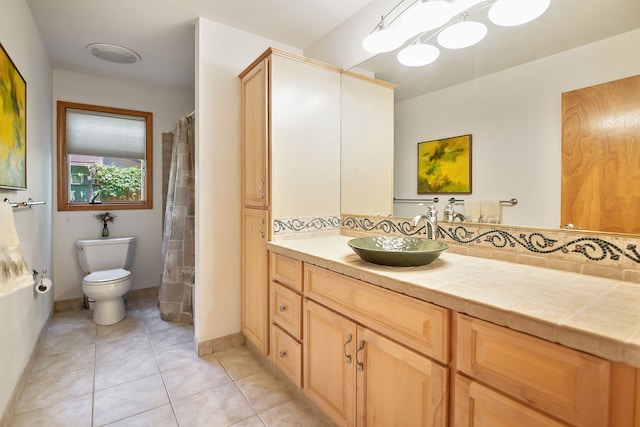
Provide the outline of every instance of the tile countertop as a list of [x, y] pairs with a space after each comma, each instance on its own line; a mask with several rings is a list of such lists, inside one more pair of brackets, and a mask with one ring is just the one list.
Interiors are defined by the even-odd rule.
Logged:
[[529, 334], [613, 361], [623, 362], [640, 369], [640, 286], [626, 282], [506, 262], [461, 255], [445, 252], [431, 265], [416, 267], [390, 267], [363, 262], [346, 243], [352, 238], [340, 235], [268, 242], [266, 247], [273, 252], [295, 258], [360, 280]]

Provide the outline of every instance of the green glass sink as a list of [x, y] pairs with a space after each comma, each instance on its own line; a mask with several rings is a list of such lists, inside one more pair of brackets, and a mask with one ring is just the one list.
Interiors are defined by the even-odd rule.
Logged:
[[356, 238], [348, 241], [347, 243], [362, 260], [377, 264], [393, 266], [417, 266], [429, 264], [439, 257], [441, 253], [447, 249], [448, 245], [441, 241], [423, 238], [396, 236], [367, 236], [369, 237]]

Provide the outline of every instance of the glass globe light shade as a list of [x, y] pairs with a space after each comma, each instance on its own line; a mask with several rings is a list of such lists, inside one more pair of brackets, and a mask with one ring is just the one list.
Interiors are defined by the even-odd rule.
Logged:
[[424, 44], [413, 44], [403, 49], [398, 53], [397, 58], [400, 63], [406, 66], [414, 67], [427, 65], [435, 61], [440, 56], [440, 50], [435, 46]]
[[462, 21], [446, 28], [439, 33], [437, 39], [438, 43], [443, 47], [450, 49], [459, 49], [471, 46], [477, 43], [483, 39], [487, 33], [487, 27], [482, 23], [471, 21]]
[[393, 28], [380, 28], [366, 37], [362, 43], [363, 48], [369, 52], [376, 53], [388, 52], [396, 49], [402, 45], [406, 40], [406, 38], [403, 32]]
[[517, 26], [531, 21], [539, 17], [547, 10], [550, 5], [550, 0], [499, 0], [492, 5], [488, 13], [489, 19], [495, 24], [501, 26]]
[[440, 27], [444, 25], [455, 15], [456, 11], [452, 3], [445, 0], [431, 0], [419, 3], [409, 8], [402, 16], [400, 21], [400, 25], [407, 34], [408, 37]]

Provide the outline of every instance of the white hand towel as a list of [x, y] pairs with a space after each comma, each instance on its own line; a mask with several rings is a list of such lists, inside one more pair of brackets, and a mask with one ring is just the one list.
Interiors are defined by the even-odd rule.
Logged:
[[20, 289], [33, 285], [33, 278], [27, 266], [20, 248], [19, 242], [13, 215], [13, 209], [9, 203], [4, 202], [0, 204], [0, 297], [14, 292]]
[[481, 212], [481, 202], [472, 200], [465, 200], [464, 205], [464, 211], [465, 221], [470, 222], [480, 222], [482, 210]]
[[484, 223], [501, 224], [501, 206], [499, 200], [494, 200], [490, 201], [481, 201], [481, 215], [480, 222]]

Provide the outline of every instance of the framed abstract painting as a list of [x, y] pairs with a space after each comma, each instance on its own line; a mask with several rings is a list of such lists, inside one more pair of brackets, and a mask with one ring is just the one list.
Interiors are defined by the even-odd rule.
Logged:
[[0, 45], [0, 188], [19, 189], [27, 189], [26, 170], [26, 82], [1, 44]]
[[472, 190], [471, 148], [472, 135], [465, 135], [418, 143], [418, 175], [417, 190], [418, 194], [471, 194]]

